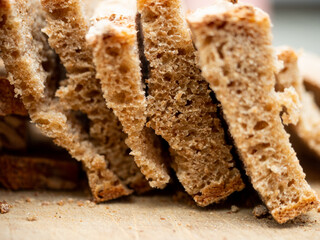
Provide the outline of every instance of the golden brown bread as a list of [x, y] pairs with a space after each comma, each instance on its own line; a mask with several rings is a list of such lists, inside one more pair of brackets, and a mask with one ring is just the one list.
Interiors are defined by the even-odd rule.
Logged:
[[147, 101], [148, 121], [147, 125], [155, 130], [156, 134], [161, 135], [169, 144], [171, 148], [171, 153], [174, 159], [172, 165], [176, 172], [178, 178], [186, 190], [200, 206], [206, 206], [225, 198], [233, 192], [242, 190], [244, 186], [239, 172], [235, 165], [234, 159], [230, 152], [231, 146], [226, 143], [224, 130], [218, 115], [218, 104], [210, 96], [211, 92], [208, 85], [203, 78], [199, 69], [196, 64], [196, 57], [190, 34], [181, 9], [181, 0], [138, 0], [138, 10], [141, 17], [141, 34], [143, 34], [144, 53], [149, 65], [149, 75], [146, 81], [147, 87]]
[[[72, 156], [77, 159], [82, 161], [87, 173], [91, 190], [96, 201], [104, 201], [130, 194], [132, 191], [125, 186], [116, 174], [111, 171], [110, 167], [117, 168], [117, 166], [111, 166], [106, 160], [105, 156], [101, 154], [101, 150], [92, 139], [101, 130], [97, 129], [91, 133], [86, 132], [86, 125], [83, 121], [83, 115], [80, 114], [80, 121], [78, 112], [70, 111], [63, 108], [63, 104], [54, 95], [56, 89], [54, 87], [58, 85], [56, 76], [57, 70], [56, 58], [53, 50], [49, 47], [46, 37], [41, 31], [45, 24], [41, 7], [40, 2], [36, 0], [30, 1], [17, 0], [19, 1], [0, 0], [0, 9], [0, 42], [1, 56], [4, 61], [8, 73], [11, 84], [14, 84], [16, 93], [20, 94], [23, 102], [28, 110], [31, 119], [41, 130], [46, 135], [54, 139], [55, 143], [67, 149]], [[137, 187], [137, 189], [144, 189], [148, 188], [146, 181], [142, 185], [141, 181], [136, 183], [132, 181]], [[126, 166], [118, 169], [126, 173], [133, 170], [133, 176], [137, 171]], [[108, 146], [110, 154], [113, 154], [112, 148], [114, 144], [110, 141]], [[118, 127], [109, 134], [119, 133]], [[115, 147], [123, 151], [122, 145], [115, 145]], [[93, 88], [93, 96], [87, 96], [87, 99], [91, 99], [96, 93]], [[70, 3], [70, 1], [63, 1], [60, 6]], [[89, 67], [85, 62], [84, 68]], [[101, 121], [108, 121], [104, 117]], [[90, 70], [89, 74], [95, 75]], [[84, 71], [84, 75], [88, 74]]]
[[93, 25], [87, 35], [87, 39], [93, 50], [94, 61], [97, 71], [97, 76], [101, 81], [103, 93], [109, 108], [113, 109], [114, 113], [119, 119], [123, 127], [124, 132], [128, 134], [126, 141], [131, 150], [131, 155], [133, 155], [136, 163], [152, 187], [164, 188], [170, 179], [166, 164], [166, 160], [162, 153], [161, 142], [152, 129], [146, 127], [146, 106], [145, 87], [142, 82], [135, 19], [135, 7], [129, 7], [130, 3], [133, 2], [135, 6], [135, 1], [126, 1], [125, 4], [118, 1], [115, 3], [112, 1], [105, 1], [97, 7], [97, 12], [93, 21]]
[[302, 106], [298, 122], [296, 126], [291, 126], [290, 129], [292, 131], [314, 152], [320, 157], [320, 110], [315, 101], [315, 99], [312, 93], [306, 91], [306, 89], [303, 83], [303, 80], [299, 70], [298, 63], [298, 57], [296, 53], [291, 49], [287, 47], [281, 47], [277, 49], [278, 54], [277, 55], [279, 60], [283, 62], [283, 66], [280, 71], [276, 76], [276, 91], [282, 91], [287, 88], [294, 87], [299, 95]]
[[[278, 94], [274, 91], [276, 66], [273, 48], [271, 46], [270, 20], [267, 14], [251, 6], [243, 5], [234, 5], [225, 1], [216, 1], [212, 7], [198, 11], [188, 17], [188, 21], [194, 36], [196, 46], [199, 52], [199, 57], [203, 75], [210, 84], [221, 104], [231, 134], [252, 184], [259, 194], [276, 221], [283, 223], [318, 206], [317, 196], [305, 180], [305, 176], [294, 151], [289, 141], [289, 136], [285, 131], [279, 115], [284, 103], [291, 101], [285, 99], [283, 95]], [[285, 118], [287, 122], [293, 121], [290, 114], [286, 113]], [[293, 92], [287, 91], [288, 95]]]
[[65, 110], [79, 111], [86, 116], [90, 124], [89, 129], [90, 138], [94, 143], [99, 154], [105, 157], [110, 169], [118, 176], [122, 183], [139, 192], [143, 192], [149, 190], [150, 188], [146, 180], [139, 170], [134, 162], [133, 157], [129, 155], [130, 150], [125, 143], [126, 135], [122, 130], [122, 126], [112, 110], [108, 109], [105, 102], [101, 88], [100, 80], [96, 78], [96, 70], [93, 62], [92, 49], [87, 45], [85, 37], [89, 27], [89, 21], [88, 17], [83, 10], [82, 2], [78, 0], [61, 1], [57, 0], [42, 0], [41, 3], [46, 14], [47, 26], [44, 30], [49, 37], [49, 44], [59, 56], [63, 65], [66, 69], [67, 77], [63, 82], [56, 94]]

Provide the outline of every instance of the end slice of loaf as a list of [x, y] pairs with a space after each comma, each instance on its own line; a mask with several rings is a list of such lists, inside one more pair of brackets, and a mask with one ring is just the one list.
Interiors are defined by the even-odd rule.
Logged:
[[220, 102], [233, 139], [243, 161], [246, 171], [254, 187], [260, 195], [276, 221], [283, 223], [318, 206], [318, 200], [316, 195], [305, 180], [305, 176], [294, 151], [289, 141], [289, 136], [285, 131], [279, 115], [282, 107], [278, 102], [279, 98], [274, 90], [275, 82], [274, 74], [276, 70], [274, 53], [271, 43], [270, 21], [268, 15], [252, 6], [240, 5], [234, 5], [225, 1], [216, 1], [213, 6], [196, 12], [188, 17], [188, 21], [195, 38], [195, 44], [199, 51], [200, 63], [203, 75], [210, 84]]
[[7, 151], [12, 152], [25, 152], [27, 148], [28, 131], [28, 127], [27, 122], [29, 119], [24, 116], [9, 115], [5, 116], [1, 116], [0, 119], [0, 150], [2, 154]]
[[180, 0], [137, 0], [138, 10], [141, 16], [141, 32], [143, 36], [144, 52], [150, 68], [149, 77], [146, 81], [148, 89], [147, 93], [148, 125], [155, 130], [156, 134], [160, 135], [169, 143], [174, 160], [172, 164], [179, 180], [187, 191], [194, 199], [198, 205], [205, 206], [225, 198], [233, 192], [242, 190], [244, 186], [239, 172], [235, 165], [234, 159], [230, 152], [231, 146], [225, 142], [225, 133], [217, 113], [217, 103], [210, 98], [211, 91], [208, 84], [201, 75], [200, 69], [196, 65], [196, 56], [191, 37], [182, 13]]
[[0, 157], [0, 184], [7, 189], [14, 190], [44, 189], [61, 190], [72, 190], [79, 186], [80, 182], [80, 168], [76, 161], [69, 159], [65, 160], [61, 159], [15, 155], [1, 154]]
[[[167, 167], [161, 149], [161, 144], [160, 140], [151, 129], [146, 127], [146, 100], [143, 81], [142, 80], [139, 56], [135, 18], [136, 13], [135, 8], [131, 9], [125, 4], [111, 4], [110, 1], [105, 1], [97, 7], [98, 12], [95, 17], [93, 24], [87, 36], [87, 40], [93, 49], [94, 62], [97, 69], [97, 77], [101, 82], [102, 88], [108, 107], [113, 110], [115, 115], [119, 118], [124, 130], [128, 135], [126, 142], [131, 149], [136, 163], [149, 182], [150, 186], [160, 188], [164, 188], [170, 179]], [[99, 12], [103, 12], [102, 16]]]
[[286, 47], [282, 47], [277, 49], [277, 55], [279, 60], [283, 62], [283, 67], [276, 76], [276, 91], [282, 91], [287, 88], [294, 87], [299, 95], [302, 107], [297, 125], [291, 127], [290, 129], [295, 132], [298, 137], [312, 150], [320, 157], [320, 110], [316, 103], [313, 95], [309, 92], [307, 92], [303, 84], [303, 80], [299, 70], [298, 63], [298, 57], [296, 53], [290, 48]]
[[83, 3], [79, 0], [71, 0], [67, 1], [59, 0], [41, 0], [43, 8], [46, 13], [47, 26], [44, 31], [49, 37], [49, 43], [59, 56], [67, 72], [67, 78], [56, 93], [65, 110], [79, 111], [87, 117], [90, 123], [89, 132], [91, 138], [97, 147], [99, 154], [104, 155], [109, 164], [110, 169], [118, 175], [122, 182], [138, 192], [143, 192], [149, 190], [150, 186], [135, 164], [133, 157], [129, 155], [130, 150], [125, 143], [127, 136], [122, 130], [122, 126], [112, 110], [107, 108], [101, 88], [100, 80], [96, 78], [96, 72], [93, 60], [92, 49], [88, 45], [85, 38], [89, 28], [89, 20], [83, 8]]
[[121, 181], [110, 169], [107, 165], [105, 157], [101, 155], [89, 136], [84, 130], [83, 124], [79, 124], [74, 114], [69, 111], [63, 110], [62, 106], [58, 100], [51, 95], [55, 89], [48, 89], [44, 86], [52, 86], [57, 84], [54, 74], [57, 70], [52, 58], [54, 54], [47, 43], [47, 39], [41, 31], [45, 24], [39, 0], [26, 1], [22, 0], [0, 0], [0, 52], [9, 76], [9, 80], [15, 87], [16, 92], [21, 95], [24, 104], [28, 110], [31, 120], [41, 129], [42, 133], [49, 137], [53, 138], [56, 144], [68, 150], [71, 155], [76, 159], [82, 161], [87, 173], [91, 190], [96, 201], [104, 201], [130, 194], [132, 191], [125, 186]]

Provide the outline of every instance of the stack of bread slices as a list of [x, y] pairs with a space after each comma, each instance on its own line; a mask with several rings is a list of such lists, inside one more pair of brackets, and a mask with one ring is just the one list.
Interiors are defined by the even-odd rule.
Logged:
[[14, 87], [14, 92], [24, 104], [13, 98], [13, 88], [3, 101], [8, 108], [3, 116], [20, 114], [28, 116], [41, 132], [59, 146], [67, 150], [72, 157], [82, 162], [95, 201], [102, 202], [128, 195], [134, 192], [142, 193], [154, 188], [163, 189], [171, 182], [173, 172], [185, 190], [199, 206], [204, 207], [225, 199], [234, 192], [243, 190], [245, 186], [240, 170], [243, 166], [247, 176], [276, 221], [283, 223], [318, 206], [317, 196], [305, 180], [305, 175], [291, 145], [283, 124], [297, 124], [293, 129], [303, 138], [308, 138], [305, 133], [309, 123], [304, 116], [308, 110], [303, 107], [300, 114], [301, 104], [312, 105], [314, 100], [304, 90], [297, 65], [297, 55], [289, 48], [276, 49], [271, 46], [271, 23], [267, 14], [252, 6], [225, 0], [215, 0], [210, 7], [198, 10], [186, 17], [182, 9], [182, 0], [33, 0], [0, 0], [0, 52], [7, 74], [0, 91], [10, 91], [9, 81]]

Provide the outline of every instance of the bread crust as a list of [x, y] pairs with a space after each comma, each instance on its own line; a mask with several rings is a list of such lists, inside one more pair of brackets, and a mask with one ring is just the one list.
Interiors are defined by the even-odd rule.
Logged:
[[[0, 17], [1, 21], [0, 26], [0, 40], [1, 56], [4, 62], [10, 77], [11, 84], [14, 84], [16, 93], [21, 95], [23, 103], [28, 110], [31, 120], [41, 129], [42, 133], [49, 137], [53, 138], [56, 144], [67, 149], [74, 158], [82, 161], [88, 176], [90, 186], [94, 198], [97, 202], [104, 201], [131, 194], [132, 190], [128, 188], [110, 168], [100, 150], [92, 140], [90, 134], [85, 131], [83, 122], [79, 121], [76, 113], [64, 108], [63, 103], [54, 97], [55, 90], [48, 86], [56, 85], [57, 77], [55, 74], [57, 70], [54, 53], [47, 43], [47, 39], [41, 30], [44, 26], [43, 13], [41, 7], [40, 2], [36, 0], [28, 1], [19, 0], [15, 1], [1, 0]], [[73, 1], [61, 1], [62, 6], [65, 7], [75, 2]], [[85, 68], [90, 66], [80, 66]], [[121, 168], [114, 167], [121, 170]]]
[[52, 158], [37, 157], [3, 154], [0, 155], [0, 184], [4, 187], [11, 190], [47, 189], [58, 190], [71, 190], [77, 188], [80, 183], [80, 167], [77, 162], [71, 159], [65, 159], [67, 160]]
[[221, 124], [221, 120], [218, 115], [218, 103], [213, 101], [210, 95], [209, 87], [201, 75], [200, 70], [196, 64], [196, 57], [190, 34], [181, 12], [181, 0], [139, 0], [137, 4], [138, 10], [141, 15], [141, 33], [143, 33], [144, 53], [150, 68], [149, 76], [146, 81], [148, 88], [147, 106], [148, 112], [148, 119], [147, 126], [153, 128], [157, 134], [162, 136], [170, 145], [170, 151], [173, 158], [172, 164], [179, 180], [187, 191], [201, 207], [212, 203], [217, 202], [226, 197], [235, 191], [240, 191], [245, 187], [230, 151], [232, 147], [226, 143], [224, 130]]
[[[119, 118], [124, 130], [128, 135], [126, 142], [130, 149], [136, 163], [149, 182], [150, 186], [158, 188], [164, 188], [170, 179], [165, 157], [162, 151], [161, 140], [152, 130], [146, 127], [146, 100], [144, 86], [142, 79], [140, 65], [135, 18], [135, 11], [127, 6], [128, 3], [124, 4], [119, 3], [111, 5], [107, 0], [107, 4], [103, 3], [98, 8], [93, 21], [93, 25], [87, 35], [87, 40], [93, 49], [94, 62], [97, 70], [97, 78], [100, 79], [102, 88], [108, 107], [114, 111], [115, 115]], [[99, 12], [103, 12], [102, 16]]]
[[[274, 50], [271, 45], [270, 19], [265, 13], [251, 6], [243, 5], [234, 5], [225, 1], [216, 1], [216, 5], [206, 9], [200, 10], [189, 16], [188, 21], [194, 36], [196, 46], [199, 52], [199, 57], [203, 75], [210, 84], [221, 104], [229, 129], [244, 165], [246, 172], [255, 188], [277, 222], [283, 223], [318, 206], [317, 196], [305, 180], [305, 176], [294, 151], [289, 141], [289, 136], [285, 131], [280, 118], [280, 113], [285, 105], [292, 101], [284, 97], [294, 93], [288, 91], [286, 95], [276, 93], [274, 89], [275, 83], [274, 73], [277, 72]], [[284, 119], [288, 122], [294, 122], [295, 118], [291, 119], [289, 112]]]

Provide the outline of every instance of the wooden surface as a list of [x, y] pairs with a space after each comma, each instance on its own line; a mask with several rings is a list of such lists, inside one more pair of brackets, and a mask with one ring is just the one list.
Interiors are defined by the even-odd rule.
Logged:
[[0, 215], [0, 239], [22, 239], [26, 240], [45, 239], [78, 239], [169, 239], [213, 239], [217, 240], [236, 239], [262, 239], [320, 239], [320, 214], [314, 211], [298, 219], [293, 223], [279, 225], [274, 220], [266, 218], [257, 220], [252, 214], [252, 209], [240, 208], [239, 212], [233, 213], [227, 208], [204, 210], [175, 201], [169, 196], [154, 196], [134, 197], [110, 203], [97, 205], [86, 202], [87, 196], [80, 193], [53, 192], [47, 193], [38, 193], [36, 197], [34, 192], [22, 192], [16, 193], [0, 191], [0, 199], [5, 199], [13, 205], [9, 213]]
[[[320, 213], [314, 210], [306, 215], [297, 219], [293, 222], [281, 225], [269, 218], [257, 219], [252, 214], [252, 208], [240, 207], [239, 212], [233, 214], [230, 210], [231, 205], [212, 207], [204, 210], [184, 201], [178, 201], [169, 194], [151, 194], [147, 196], [135, 196], [98, 205], [88, 201], [91, 195], [80, 192], [11, 192], [0, 189], [0, 201], [5, 200], [12, 205], [9, 213], [0, 214], [0, 240], [19, 239], [27, 240], [46, 239], [50, 240], [69, 239], [121, 239], [150, 239], [154, 240], [161, 239], [181, 239], [185, 240], [194, 239], [228, 240], [233, 239], [241, 240], [286, 239], [302, 239], [315, 240], [320, 239]], [[320, 195], [320, 161], [310, 163], [307, 176], [310, 183]], [[28, 221], [34, 218], [36, 221]]]

